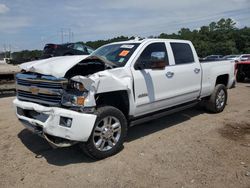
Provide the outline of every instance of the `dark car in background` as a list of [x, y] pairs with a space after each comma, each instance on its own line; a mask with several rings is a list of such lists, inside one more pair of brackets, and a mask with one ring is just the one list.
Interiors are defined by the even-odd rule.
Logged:
[[94, 49], [82, 43], [78, 42], [79, 43], [74, 43], [56, 44], [46, 44], [44, 48], [42, 58], [46, 58], [58, 56], [73, 55], [87, 55], [93, 52], [94, 50]]

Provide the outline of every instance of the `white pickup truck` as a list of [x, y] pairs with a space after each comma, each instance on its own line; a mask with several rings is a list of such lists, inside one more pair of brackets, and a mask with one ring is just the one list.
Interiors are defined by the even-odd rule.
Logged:
[[16, 108], [16, 114], [18, 118], [27, 128], [43, 137], [53, 146], [64, 147], [78, 143], [84, 151], [93, 158], [100, 159], [113, 155], [121, 150], [129, 126], [151, 120], [195, 105], [202, 101], [208, 111], [215, 113], [222, 112], [227, 102], [227, 89], [232, 87], [235, 81], [234, 70], [234, 64], [229, 61], [210, 62], [200, 63], [194, 47], [190, 41], [165, 39], [144, 39], [113, 43], [101, 47], [88, 56], [69, 56], [57, 57], [25, 63], [21, 65], [22, 72], [16, 75], [16, 83], [17, 97], [13, 102]]

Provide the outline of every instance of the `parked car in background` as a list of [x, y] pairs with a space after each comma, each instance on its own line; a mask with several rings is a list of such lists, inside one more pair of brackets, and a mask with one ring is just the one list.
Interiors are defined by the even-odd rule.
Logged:
[[222, 60], [223, 59], [223, 55], [210, 55], [208, 56], [204, 57], [206, 58], [201, 59], [201, 61], [215, 61]]
[[240, 56], [238, 60], [239, 61], [245, 61], [250, 60], [250, 54], [244, 54], [240, 55]]
[[242, 82], [246, 79], [244, 78], [250, 78], [250, 56], [248, 60], [236, 62], [236, 79], [238, 82]]
[[238, 60], [240, 56], [241, 55], [227, 55], [222, 58], [225, 60]]
[[94, 50], [94, 49], [88, 46], [87, 46], [80, 42], [76, 42], [78, 43], [74, 43], [56, 44], [46, 44], [44, 48], [42, 58], [46, 58], [58, 56], [73, 55], [86, 55], [91, 54]]

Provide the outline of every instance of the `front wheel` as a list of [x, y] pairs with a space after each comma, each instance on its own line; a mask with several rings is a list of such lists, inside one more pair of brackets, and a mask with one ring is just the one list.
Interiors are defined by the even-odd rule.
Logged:
[[209, 100], [206, 101], [206, 105], [205, 105], [207, 110], [213, 113], [218, 113], [223, 111], [227, 102], [227, 91], [226, 87], [222, 84], [217, 84], [212, 94], [209, 99]]
[[127, 121], [124, 115], [121, 111], [114, 107], [110, 106], [105, 106], [98, 108], [96, 112], [97, 118], [97, 119], [93, 129], [92, 133], [87, 142], [85, 143], [80, 144], [81, 147], [86, 154], [93, 158], [98, 159], [102, 159], [108, 157], [117, 153], [122, 149], [123, 143], [127, 133]]

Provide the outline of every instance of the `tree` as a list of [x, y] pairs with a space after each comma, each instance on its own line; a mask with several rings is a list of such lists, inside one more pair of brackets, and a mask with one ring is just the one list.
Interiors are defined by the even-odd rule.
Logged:
[[[229, 18], [225, 19], [223, 18], [216, 22], [212, 22], [207, 26], [203, 26], [198, 30], [191, 30], [188, 28], [182, 28], [176, 33], [169, 34], [165, 33], [161, 33], [160, 35], [156, 36], [151, 36], [152, 38], [175, 39], [182, 39], [191, 40], [195, 47], [197, 51], [199, 57], [202, 57], [213, 54], [217, 54], [226, 55], [231, 54], [250, 53], [250, 27], [245, 27], [240, 29], [236, 27], [236, 22]], [[85, 44], [95, 49], [101, 46], [109, 43], [134, 39], [135, 37], [120, 36], [105, 40], [89, 41], [85, 42]], [[14, 58], [27, 58], [32, 59], [41, 57], [42, 51], [36, 50], [31, 51], [23, 50], [25, 51], [11, 53]]]

